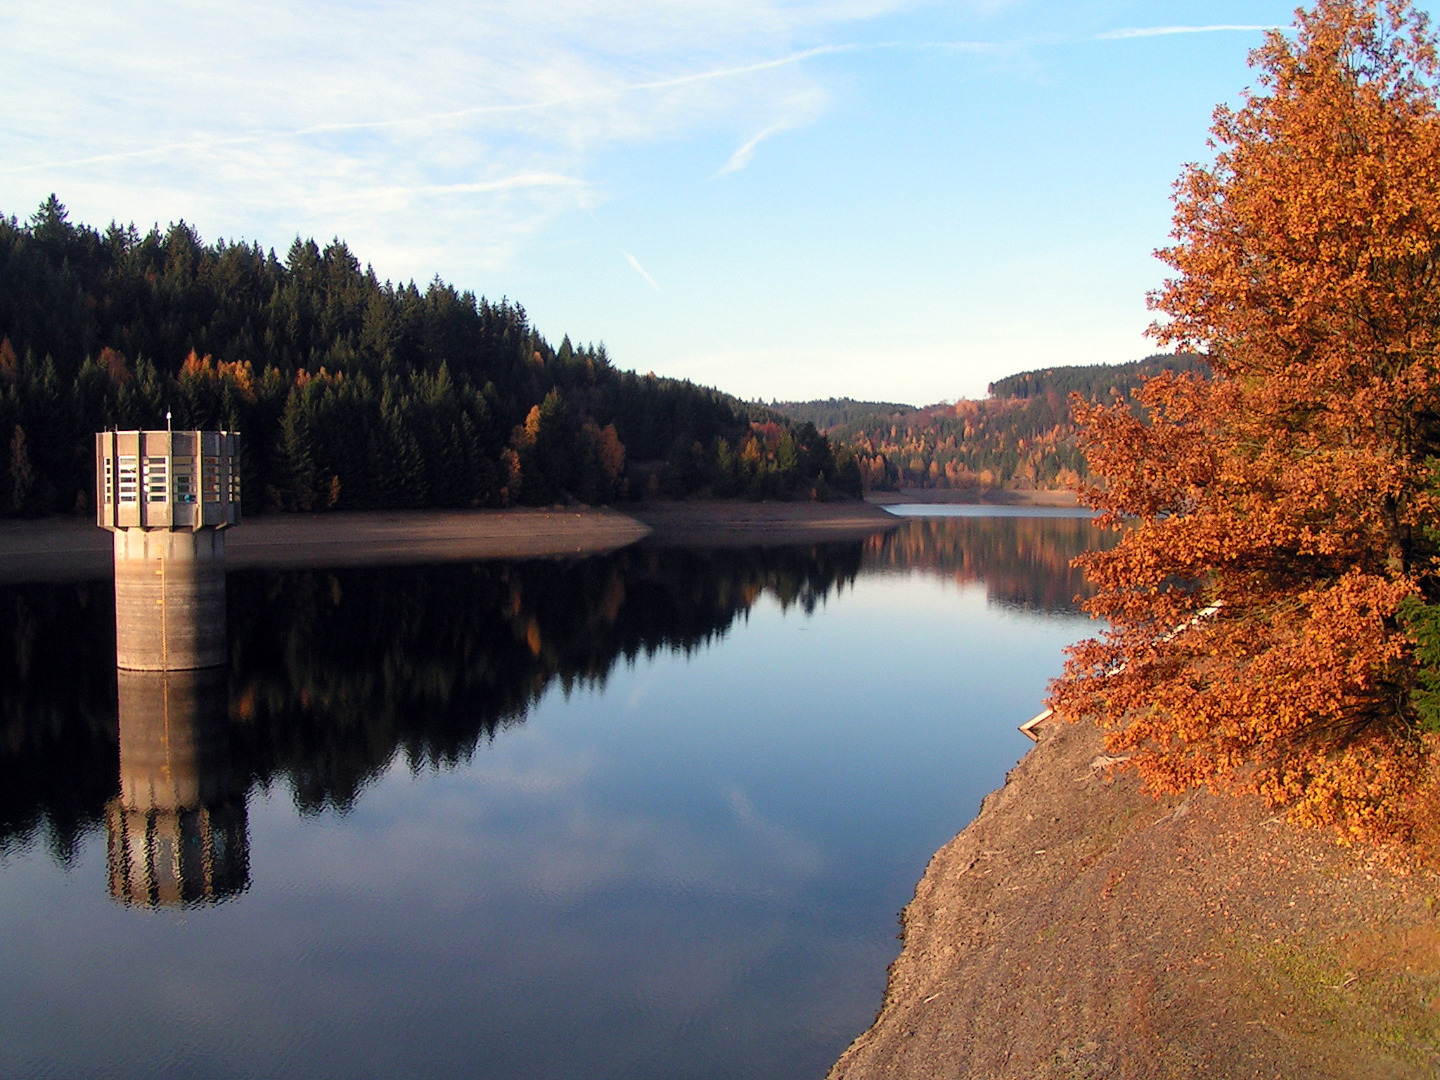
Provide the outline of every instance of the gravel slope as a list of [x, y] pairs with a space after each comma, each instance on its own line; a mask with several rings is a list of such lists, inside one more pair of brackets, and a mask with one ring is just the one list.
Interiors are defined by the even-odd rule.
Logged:
[[903, 917], [904, 939], [879, 1017], [832, 1069], [831, 1080], [981, 1078], [1367, 1078], [1436, 1077], [1440, 1071], [1440, 882], [1429, 873], [1398, 877], [1322, 836], [1293, 829], [1253, 801], [1199, 793], [1157, 801], [1141, 791], [1134, 775], [1106, 766], [1098, 730], [1056, 721], [1040, 727], [1041, 742], [1012, 772], [1004, 788], [988, 796], [977, 819], [935, 856]]

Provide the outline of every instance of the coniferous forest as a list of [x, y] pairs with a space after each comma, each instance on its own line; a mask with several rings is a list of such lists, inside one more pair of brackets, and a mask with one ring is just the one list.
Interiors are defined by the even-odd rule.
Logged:
[[478, 298], [437, 278], [425, 287], [382, 281], [341, 242], [295, 241], [283, 259], [257, 245], [221, 240], [208, 244], [185, 222], [142, 233], [133, 226], [73, 224], [54, 195], [26, 222], [0, 216], [0, 516], [89, 510], [94, 500], [93, 432], [105, 429], [163, 428], [169, 411], [175, 428], [230, 429], [242, 433], [242, 492], [244, 511], [540, 505], [570, 499], [593, 504], [628, 498], [694, 495], [788, 499], [860, 495], [860, 469], [849, 450], [836, 454], [813, 426], [694, 383], [619, 370], [600, 346], [551, 345], [530, 324], [520, 304]]

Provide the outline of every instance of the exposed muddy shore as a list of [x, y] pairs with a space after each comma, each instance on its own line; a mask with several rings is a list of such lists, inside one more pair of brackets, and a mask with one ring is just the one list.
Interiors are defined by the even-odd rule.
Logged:
[[1052, 507], [1074, 507], [1080, 505], [1075, 492], [1067, 489], [1056, 490], [962, 489], [906, 488], [895, 491], [870, 493], [866, 499], [876, 505], [939, 504]]
[[1294, 829], [1256, 801], [1197, 792], [1159, 801], [1141, 791], [1135, 775], [1107, 766], [1098, 728], [1054, 720], [1039, 727], [1040, 742], [985, 801], [975, 821], [935, 855], [903, 916], [904, 946], [892, 968], [881, 1014], [832, 1069], [831, 1080], [917, 1080], [1037, 1078], [1429, 1078], [1440, 1074], [1440, 882], [1428, 872], [1399, 877], [1358, 851], [1338, 848], [1327, 835]]
[[[894, 516], [864, 502], [806, 503], [698, 502], [627, 503], [623, 509], [578, 507], [465, 511], [455, 510], [268, 514], [246, 519], [226, 534], [226, 568], [294, 568], [574, 556], [605, 553], [644, 540], [674, 546], [735, 547], [858, 539], [898, 524]], [[112, 537], [89, 518], [55, 517], [32, 521], [0, 521], [0, 582], [81, 580], [108, 577], [112, 570]]]

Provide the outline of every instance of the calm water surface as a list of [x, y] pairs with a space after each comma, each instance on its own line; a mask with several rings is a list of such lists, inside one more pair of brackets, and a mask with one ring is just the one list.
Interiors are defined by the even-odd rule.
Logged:
[[1091, 630], [1071, 603], [1081, 584], [1067, 561], [1099, 538], [1086, 519], [965, 514], [908, 518], [894, 534], [863, 543], [745, 552], [692, 552], [644, 547], [579, 561], [229, 575], [229, 669], [198, 678], [116, 677], [111, 587], [106, 583], [0, 589], [0, 1077], [818, 1077], [874, 1016], [897, 945], [897, 917], [934, 850], [961, 828], [1030, 743], [1014, 728], [1033, 714], [1065, 646]]

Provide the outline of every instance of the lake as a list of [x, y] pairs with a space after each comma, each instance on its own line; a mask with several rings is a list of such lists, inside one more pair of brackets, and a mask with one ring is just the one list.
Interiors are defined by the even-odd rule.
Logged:
[[116, 677], [113, 587], [108, 582], [0, 587], [0, 1077], [171, 1077], [818, 1078], [874, 1016], [897, 943], [898, 917], [933, 852], [965, 824], [1030, 744], [1015, 728], [1035, 713], [1067, 645], [1094, 630], [1073, 602], [1083, 585], [1068, 560], [1102, 538], [1082, 516], [909, 507], [895, 532], [854, 543], [725, 552], [641, 546], [591, 559], [323, 571], [233, 572], [227, 577], [229, 668], [196, 675]]

